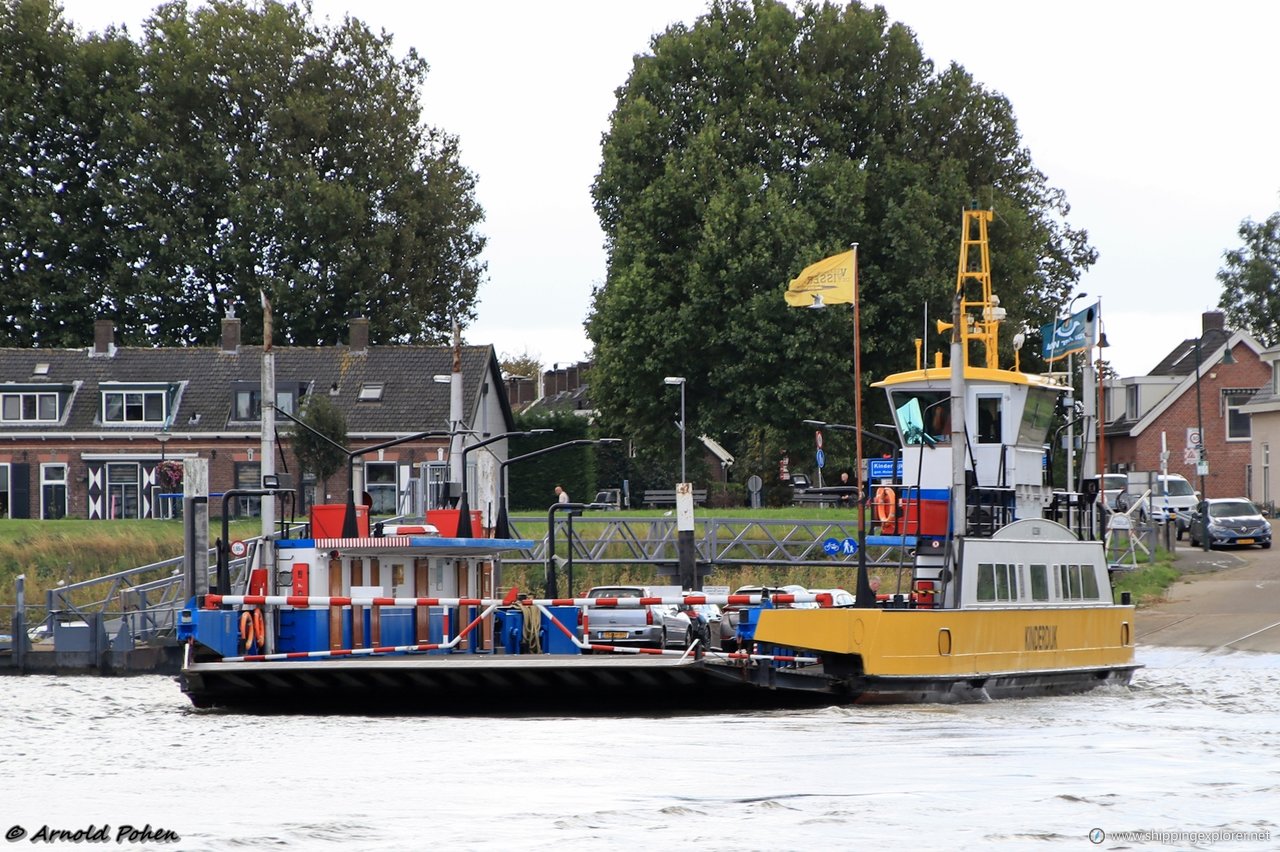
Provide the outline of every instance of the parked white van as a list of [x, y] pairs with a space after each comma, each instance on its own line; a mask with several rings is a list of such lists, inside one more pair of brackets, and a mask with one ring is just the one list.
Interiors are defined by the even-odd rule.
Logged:
[[1139, 499], [1149, 486], [1150, 494], [1142, 504], [1142, 512], [1155, 523], [1174, 521], [1179, 538], [1187, 529], [1190, 516], [1200, 502], [1200, 495], [1184, 477], [1178, 474], [1154, 475], [1149, 476], [1149, 485], [1143, 484], [1148, 479], [1141, 474], [1129, 474], [1129, 493], [1132, 499]]

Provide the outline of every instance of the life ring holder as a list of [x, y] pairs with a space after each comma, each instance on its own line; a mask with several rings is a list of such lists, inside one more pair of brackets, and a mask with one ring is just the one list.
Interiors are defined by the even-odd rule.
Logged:
[[893, 488], [888, 486], [881, 486], [876, 490], [872, 505], [884, 533], [892, 533], [895, 527], [896, 513], [896, 494]]
[[244, 610], [240, 618], [239, 627], [240, 638], [244, 641], [246, 651], [255, 641], [260, 651], [265, 647], [265, 625], [262, 611], [256, 607], [251, 610]]

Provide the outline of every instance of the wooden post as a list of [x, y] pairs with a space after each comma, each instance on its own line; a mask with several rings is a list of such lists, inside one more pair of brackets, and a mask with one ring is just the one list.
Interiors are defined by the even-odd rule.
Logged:
[[[429, 597], [429, 559], [424, 557], [414, 559], [415, 585], [415, 597]], [[429, 607], [415, 606], [415, 641], [420, 644], [430, 642], [429, 619]]]
[[[343, 648], [342, 637], [342, 608], [331, 606], [329, 610], [329, 628], [330, 650], [337, 650]], [[330, 558], [328, 570], [329, 586], [328, 592], [331, 597], [338, 597], [342, 595], [343, 577], [343, 566], [341, 558]]]
[[[374, 647], [380, 647], [382, 644], [380, 622], [380, 607], [375, 605], [370, 608], [370, 630], [371, 642]], [[370, 570], [369, 585], [381, 588], [380, 575], [380, 565], [378, 557], [370, 557]]]

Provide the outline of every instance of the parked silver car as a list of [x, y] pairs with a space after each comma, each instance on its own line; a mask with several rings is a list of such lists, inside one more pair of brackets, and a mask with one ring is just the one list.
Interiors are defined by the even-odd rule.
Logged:
[[1252, 502], [1244, 498], [1212, 498], [1202, 502], [1188, 519], [1188, 529], [1193, 547], [1198, 547], [1207, 539], [1211, 546], [1237, 546], [1258, 545], [1264, 549], [1270, 549], [1272, 532], [1270, 523]]
[[[663, 647], [665, 614], [672, 608], [667, 605], [650, 605], [623, 607], [583, 607], [587, 622], [587, 641], [594, 644], [617, 645], [641, 645], [655, 647]], [[653, 596], [649, 588], [637, 586], [601, 586], [590, 589], [585, 596], [589, 598], [641, 598]]]
[[720, 607], [715, 604], [681, 604], [670, 608], [663, 616], [663, 645], [670, 647], [687, 648], [698, 638], [704, 648], [720, 648], [722, 644], [721, 626], [724, 621]]

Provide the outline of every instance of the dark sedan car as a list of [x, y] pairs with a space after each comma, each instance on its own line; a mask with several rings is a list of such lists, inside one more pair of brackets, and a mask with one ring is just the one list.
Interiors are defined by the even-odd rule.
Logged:
[[1190, 517], [1188, 525], [1192, 545], [1197, 547], [1207, 540], [1210, 546], [1237, 546], [1258, 545], [1264, 549], [1269, 549], [1271, 545], [1271, 525], [1252, 502], [1243, 498], [1214, 498], [1202, 501]]

